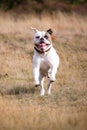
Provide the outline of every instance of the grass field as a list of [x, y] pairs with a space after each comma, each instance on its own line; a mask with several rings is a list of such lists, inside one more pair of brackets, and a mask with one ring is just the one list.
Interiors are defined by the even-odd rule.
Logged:
[[[87, 130], [87, 16], [82, 16], [74, 13], [70, 14], [66, 14], [59, 12], [52, 16], [44, 13], [41, 17], [35, 15], [23, 16], [18, 17], [15, 15], [8, 14], [4, 14], [0, 13], [0, 130], [55, 130]], [[55, 41], [54, 39], [53, 44], [60, 57], [60, 66], [56, 78], [57, 79], [53, 85], [52, 89], [52, 93], [49, 97], [46, 93], [46, 95], [40, 98], [39, 92], [39, 88], [34, 88], [33, 79], [32, 68], [33, 46], [33, 33], [30, 28], [31, 26], [35, 27], [41, 30], [45, 30], [51, 28], [54, 30]]]

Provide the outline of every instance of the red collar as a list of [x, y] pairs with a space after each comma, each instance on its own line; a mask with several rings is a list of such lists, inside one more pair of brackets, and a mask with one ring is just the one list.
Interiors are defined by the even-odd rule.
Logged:
[[38, 53], [42, 54], [49, 51], [51, 48], [51, 46], [48, 50], [44, 51], [46, 52], [38, 50], [35, 46], [34, 48]]

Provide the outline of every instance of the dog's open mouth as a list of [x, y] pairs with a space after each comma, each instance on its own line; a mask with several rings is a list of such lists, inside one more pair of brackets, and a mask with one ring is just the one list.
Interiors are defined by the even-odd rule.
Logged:
[[42, 42], [43, 43], [35, 44], [35, 47], [34, 47], [37, 51], [42, 52], [42, 53], [47, 51], [51, 48], [51, 44]]
[[43, 50], [48, 48], [50, 44], [44, 43], [40, 43], [38, 47]]

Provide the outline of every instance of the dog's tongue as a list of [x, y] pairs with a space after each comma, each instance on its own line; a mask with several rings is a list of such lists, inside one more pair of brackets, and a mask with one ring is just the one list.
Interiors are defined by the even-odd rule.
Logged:
[[41, 43], [40, 46], [41, 47], [45, 47], [47, 45], [45, 43]]

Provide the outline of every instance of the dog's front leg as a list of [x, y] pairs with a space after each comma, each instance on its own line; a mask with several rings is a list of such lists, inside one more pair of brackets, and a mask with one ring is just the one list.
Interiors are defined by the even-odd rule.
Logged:
[[54, 82], [56, 78], [55, 78], [57, 71], [57, 69], [59, 65], [59, 58], [54, 52], [54, 55], [52, 54], [53, 55], [49, 57], [48, 62], [50, 66], [50, 82]]
[[49, 77], [50, 77], [47, 87], [47, 94], [50, 95], [51, 94], [51, 90], [52, 84], [51, 86], [52, 82], [56, 81], [55, 80], [55, 76], [57, 71], [57, 67], [53, 67], [52, 65], [51, 69], [51, 73]]
[[51, 69], [50, 82], [54, 82], [55, 80], [55, 76], [57, 71], [57, 67], [56, 66], [52, 66]]
[[33, 72], [34, 70], [34, 81], [35, 87], [38, 87], [40, 85], [39, 78], [39, 74], [40, 76], [39, 71], [39, 67], [34, 67]]
[[39, 81], [40, 73], [40, 64], [39, 60], [37, 60], [34, 56], [33, 63], [33, 68], [34, 80], [35, 87], [38, 87], [40, 84], [40, 79]]

